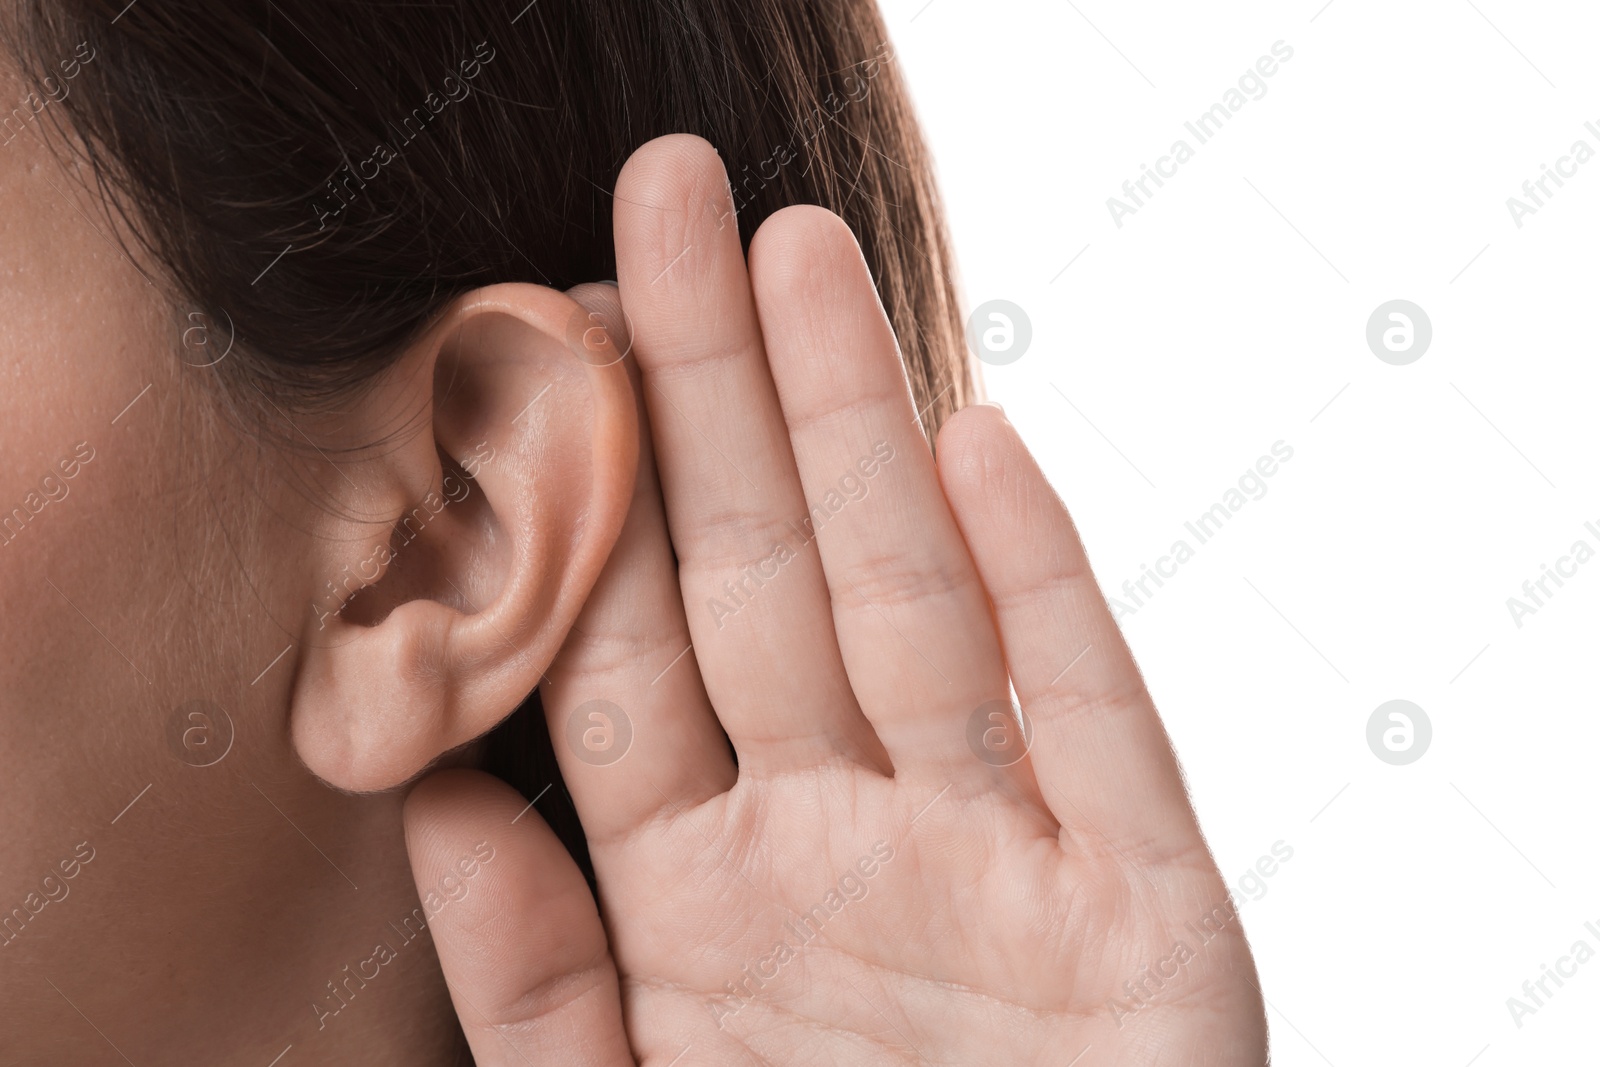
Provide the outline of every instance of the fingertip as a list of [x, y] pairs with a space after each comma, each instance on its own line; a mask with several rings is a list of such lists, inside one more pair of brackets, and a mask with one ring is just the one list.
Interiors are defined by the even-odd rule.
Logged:
[[636, 148], [625, 163], [619, 175], [619, 185], [623, 178], [641, 170], [653, 169], [660, 166], [678, 166], [698, 162], [702, 163], [714, 160], [720, 167], [722, 158], [714, 145], [699, 135], [688, 133], [672, 133], [655, 137]]
[[432, 811], [438, 804], [458, 788], [458, 778], [465, 772], [459, 769], [439, 771], [423, 776], [411, 785], [404, 798], [401, 810], [407, 823]]
[[615, 184], [615, 210], [622, 219], [639, 210], [658, 212], [664, 210], [681, 211], [686, 206], [693, 209], [703, 202], [731, 201], [731, 192], [722, 156], [708, 140], [692, 134], [671, 134], [653, 139], [636, 149], [624, 164]]
[[1008, 469], [1007, 455], [1020, 444], [1020, 439], [999, 405], [985, 401], [971, 404], [959, 410], [944, 422], [935, 441], [941, 479], [947, 487], [980, 488]]
[[856, 280], [856, 276], [868, 274], [859, 244], [848, 224], [834, 212], [816, 205], [794, 205], [779, 210], [762, 223], [752, 239], [749, 256], [752, 285], [760, 302], [799, 301], [805, 306], [837, 297], [841, 284]]
[[412, 785], [402, 804], [403, 825], [407, 842], [414, 859], [429, 852], [441, 843], [461, 836], [475, 827], [503, 815], [508, 820], [525, 802], [514, 788], [492, 775], [468, 768], [451, 768], [430, 773]]
[[569, 337], [569, 342], [584, 349], [586, 361], [603, 362], [609, 359], [624, 360], [631, 349], [631, 326], [623, 306], [619, 287], [616, 282], [586, 282], [565, 291], [587, 314], [584, 319], [591, 324], [597, 316], [609, 339], [609, 349], [605, 348], [606, 339], [598, 339], [602, 344], [584, 344], [582, 331], [578, 331], [579, 337]]
[[493, 776], [473, 770], [444, 770], [418, 782], [405, 801], [407, 843], [420, 907], [414, 912], [430, 932], [465, 1033], [479, 1063], [503, 1063], [507, 1047], [523, 1062], [553, 1062], [594, 1067], [630, 1062], [615, 969], [595, 900], [564, 845], [515, 789]]

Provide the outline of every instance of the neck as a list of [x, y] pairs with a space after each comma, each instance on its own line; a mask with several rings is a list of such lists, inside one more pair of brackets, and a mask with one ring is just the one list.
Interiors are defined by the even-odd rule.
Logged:
[[202, 788], [192, 767], [157, 782], [135, 809], [96, 841], [94, 858], [72, 882], [72, 896], [42, 913], [0, 954], [0, 991], [13, 1018], [32, 1017], [27, 1032], [4, 1036], [5, 1062], [241, 1064], [245, 1067], [382, 1064], [386, 1067], [435, 1067], [469, 1062], [412, 879], [401, 826], [401, 792], [353, 797], [330, 790], [297, 765], [228, 772], [223, 764]]

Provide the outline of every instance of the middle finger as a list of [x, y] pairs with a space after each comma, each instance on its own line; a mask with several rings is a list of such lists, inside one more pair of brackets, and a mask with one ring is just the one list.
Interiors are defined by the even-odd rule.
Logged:
[[779, 771], [810, 767], [838, 756], [882, 766], [882, 749], [855, 701], [836, 643], [822, 568], [804, 521], [808, 511], [766, 359], [721, 157], [701, 138], [673, 134], [636, 150], [618, 178], [614, 212], [620, 292], [634, 330], [632, 347], [642, 373], [663, 493], [693, 645], [713, 706], [740, 756], [740, 767]]

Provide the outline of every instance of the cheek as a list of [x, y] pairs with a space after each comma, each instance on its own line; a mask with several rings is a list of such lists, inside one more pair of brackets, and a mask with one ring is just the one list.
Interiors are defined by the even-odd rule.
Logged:
[[[71, 832], [70, 820], [109, 804], [108, 819], [127, 803], [131, 774], [157, 774], [166, 758], [165, 717], [182, 702], [214, 692], [207, 674], [226, 647], [255, 649], [240, 633], [241, 597], [218, 594], [216, 577], [240, 566], [228, 559], [235, 549], [250, 563], [252, 535], [229, 542], [215, 538], [217, 485], [207, 486], [195, 428], [199, 371], [185, 371], [178, 354], [181, 321], [114, 247], [101, 209], [33, 136], [0, 149], [0, 204], [26, 209], [0, 212], [0, 441], [0, 674], [0, 810], [34, 812], [18, 837], [49, 851]], [[0, 867], [9, 869], [19, 843], [0, 845]], [[280, 614], [277, 605], [259, 604], [256, 615]], [[50, 867], [59, 856], [45, 855], [29, 866]], [[0, 74], [0, 99], [10, 89]]]
[[[0, 212], [0, 350], [0, 485], [0, 601], [17, 607], [0, 615], [0, 643], [14, 651], [0, 666], [0, 702], [14, 695], [32, 704], [42, 697], [33, 679], [47, 666], [58, 669], [51, 692], [59, 693], [98, 674], [99, 654], [88, 641], [117, 656], [85, 621], [92, 620], [116, 643], [116, 606], [139, 586], [164, 560], [147, 557], [140, 528], [154, 507], [149, 489], [159, 478], [162, 447], [177, 447], [160, 428], [160, 392], [174, 399], [169, 377], [161, 371], [155, 294], [78, 212], [96, 209], [35, 137], [15, 140], [0, 156], [0, 203], [28, 205], [28, 210]], [[80, 455], [94, 455], [68, 479], [62, 470]], [[123, 677], [137, 677], [123, 661]]]

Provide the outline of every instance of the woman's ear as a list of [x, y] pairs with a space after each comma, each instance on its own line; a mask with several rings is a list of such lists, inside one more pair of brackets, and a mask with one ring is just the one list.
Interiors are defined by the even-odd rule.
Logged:
[[560, 647], [619, 535], [631, 498], [639, 452], [639, 414], [622, 347], [612, 339], [627, 336], [614, 287], [585, 285], [567, 294], [531, 284], [504, 284], [459, 297], [342, 418], [339, 437], [382, 443], [336, 466], [341, 477], [324, 480], [341, 499], [324, 510], [290, 708], [293, 740], [301, 758], [316, 775], [342, 790], [371, 791], [400, 785], [444, 753], [488, 732], [533, 689]]

